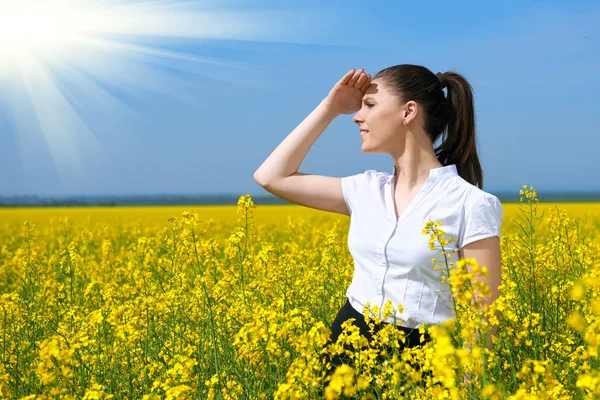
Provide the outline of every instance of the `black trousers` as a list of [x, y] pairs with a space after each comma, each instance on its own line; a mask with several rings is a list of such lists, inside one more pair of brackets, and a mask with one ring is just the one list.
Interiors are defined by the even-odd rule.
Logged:
[[[363, 314], [354, 309], [347, 299], [343, 307], [341, 308], [333, 322], [331, 327], [330, 343], [335, 343], [342, 331], [341, 323], [351, 318], [354, 318], [353, 324], [359, 328], [361, 336], [366, 337], [370, 343], [373, 338], [365, 321]], [[400, 351], [405, 348], [411, 348], [417, 346], [422, 345], [431, 340], [431, 338], [427, 333], [423, 334], [425, 339], [421, 340], [418, 328], [409, 328], [396, 325], [397, 329], [405, 332], [405, 343], [400, 342]], [[324, 361], [332, 363], [332, 369], [328, 371], [328, 375], [332, 374], [336, 367], [344, 363], [352, 365], [351, 361], [345, 354], [332, 356], [326, 353]], [[388, 323], [383, 322], [380, 324], [375, 324], [375, 333]], [[383, 356], [379, 355], [378, 361], [383, 363]], [[416, 370], [420, 370], [419, 365], [412, 365]], [[429, 372], [423, 375], [431, 375]], [[351, 348], [345, 347], [346, 349], [351, 350]]]

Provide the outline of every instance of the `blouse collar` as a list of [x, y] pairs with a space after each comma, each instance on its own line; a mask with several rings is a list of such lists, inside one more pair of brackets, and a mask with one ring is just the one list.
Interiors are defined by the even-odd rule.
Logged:
[[[430, 169], [430, 174], [428, 180], [436, 180], [448, 178], [453, 177], [458, 175], [456, 164], [449, 164], [451, 165]], [[388, 176], [388, 182], [391, 182], [395, 175], [396, 171], [396, 166], [394, 166], [393, 174]]]

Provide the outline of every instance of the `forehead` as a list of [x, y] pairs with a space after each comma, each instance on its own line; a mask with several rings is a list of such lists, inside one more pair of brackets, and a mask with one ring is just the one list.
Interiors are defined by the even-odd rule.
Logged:
[[372, 99], [376, 99], [379, 97], [384, 97], [385, 95], [385, 90], [383, 86], [379, 83], [374, 81], [370, 85], [365, 92], [364, 96], [361, 98], [364, 100], [371, 98]]

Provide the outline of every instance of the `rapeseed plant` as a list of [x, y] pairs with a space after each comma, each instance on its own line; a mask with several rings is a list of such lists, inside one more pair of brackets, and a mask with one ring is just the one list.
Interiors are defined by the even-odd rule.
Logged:
[[[315, 211], [290, 207], [255, 207], [249, 195], [240, 196], [236, 213], [225, 207], [180, 208], [48, 209], [34, 214], [27, 210], [0, 210], [0, 235], [0, 397], [28, 399], [56, 397], [94, 399], [126, 398], [289, 399], [329, 398], [486, 399], [591, 399], [600, 397], [598, 354], [600, 331], [598, 208], [588, 204], [550, 205], [540, 203], [534, 188], [523, 186], [517, 206], [507, 205], [502, 241], [502, 283], [499, 297], [488, 306], [489, 289], [480, 280], [488, 270], [473, 259], [458, 260], [440, 221], [430, 221], [422, 231], [429, 235], [433, 269], [439, 271], [444, 297], [456, 311], [456, 318], [439, 325], [418, 327], [419, 335], [432, 339], [419, 346], [405, 348], [406, 338], [394, 325], [381, 322], [378, 306], [366, 305], [363, 315], [373, 337], [369, 343], [349, 320], [336, 343], [329, 343], [329, 326], [345, 299], [345, 291], [352, 278], [352, 258], [344, 248], [348, 221]], [[384, 315], [392, 315], [395, 307], [389, 301], [380, 309]], [[335, 368], [327, 359], [337, 356], [346, 361]]]

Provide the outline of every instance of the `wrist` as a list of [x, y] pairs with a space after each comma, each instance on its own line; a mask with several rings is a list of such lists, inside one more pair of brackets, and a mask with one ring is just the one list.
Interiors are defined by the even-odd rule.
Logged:
[[334, 110], [330, 103], [329, 103], [327, 99], [323, 99], [320, 103], [318, 107], [318, 108], [322, 109], [324, 113], [325, 113], [333, 119], [339, 115], [340, 113]]

